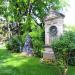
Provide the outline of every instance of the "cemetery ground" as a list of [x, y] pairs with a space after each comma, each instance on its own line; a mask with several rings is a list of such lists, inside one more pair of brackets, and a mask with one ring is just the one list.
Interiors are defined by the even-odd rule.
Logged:
[[[0, 75], [60, 75], [60, 72], [58, 71], [58, 67], [52, 66], [53, 65], [44, 64], [40, 62], [40, 58], [36, 57], [27, 57], [23, 56], [19, 53], [12, 53], [7, 50], [4, 48], [0, 48]], [[75, 75], [75, 66], [69, 66], [68, 75]]]

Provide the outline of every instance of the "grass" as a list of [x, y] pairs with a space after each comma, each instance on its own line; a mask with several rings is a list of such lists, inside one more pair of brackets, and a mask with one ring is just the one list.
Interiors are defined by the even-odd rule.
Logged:
[[[40, 63], [40, 59], [36, 57], [28, 57], [22, 56], [18, 53], [12, 53], [8, 51], [7, 50], [2, 48], [1, 50], [0, 48], [0, 75], [60, 75], [58, 70], [59, 69], [54, 66]], [[69, 66], [68, 75], [75, 75], [75, 67], [71, 66]]]
[[18, 53], [11, 53], [5, 49], [0, 49], [0, 75], [59, 75], [59, 73], [57, 69], [56, 68], [56, 67], [49, 65], [40, 63], [40, 59], [36, 57], [28, 57], [22, 56]]
[[75, 66], [69, 66], [68, 75], [75, 75]]

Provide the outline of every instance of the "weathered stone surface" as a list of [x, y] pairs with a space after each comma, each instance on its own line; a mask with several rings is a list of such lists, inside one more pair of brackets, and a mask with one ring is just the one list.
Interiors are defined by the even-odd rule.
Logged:
[[54, 52], [53, 52], [52, 48], [44, 48], [46, 49], [43, 53], [43, 59], [48, 60], [55, 60]]

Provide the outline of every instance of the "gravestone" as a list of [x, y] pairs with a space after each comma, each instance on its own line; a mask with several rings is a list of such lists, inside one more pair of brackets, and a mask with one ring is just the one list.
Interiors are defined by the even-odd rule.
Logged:
[[32, 40], [30, 35], [28, 34], [26, 37], [25, 43], [23, 49], [23, 53], [26, 55], [32, 55]]
[[54, 62], [55, 58], [54, 53], [51, 47], [51, 44], [54, 39], [58, 38], [63, 34], [64, 22], [64, 15], [61, 13], [54, 10], [50, 10], [48, 15], [46, 16], [44, 21], [45, 23], [45, 51], [43, 53], [43, 59], [46, 60], [53, 60]]

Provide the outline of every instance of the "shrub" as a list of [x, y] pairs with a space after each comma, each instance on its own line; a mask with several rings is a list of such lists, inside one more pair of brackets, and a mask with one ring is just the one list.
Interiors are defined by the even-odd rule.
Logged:
[[22, 45], [21, 38], [19, 36], [16, 36], [12, 37], [7, 41], [6, 46], [7, 49], [13, 52], [20, 52]]
[[[57, 54], [61, 56], [58, 57], [63, 57], [63, 60], [64, 58], [66, 62], [67, 60], [69, 64], [75, 65], [75, 53], [74, 56], [72, 56], [73, 52], [75, 52], [75, 32], [70, 31], [65, 33], [63, 34], [65, 35], [63, 35], [59, 38], [58, 39], [53, 41], [52, 46], [53, 49], [55, 53], [55, 54], [57, 58]], [[64, 57], [64, 56], [65, 56], [66, 57]]]
[[74, 48], [71, 52], [70, 50], [69, 56], [69, 60], [68, 64], [73, 65], [75, 66], [75, 50]]
[[41, 57], [42, 56], [42, 52], [44, 43], [44, 30], [42, 28], [38, 28], [37, 26], [37, 29], [32, 31], [31, 33], [30, 31], [30, 34], [32, 38], [33, 49], [36, 56]]

